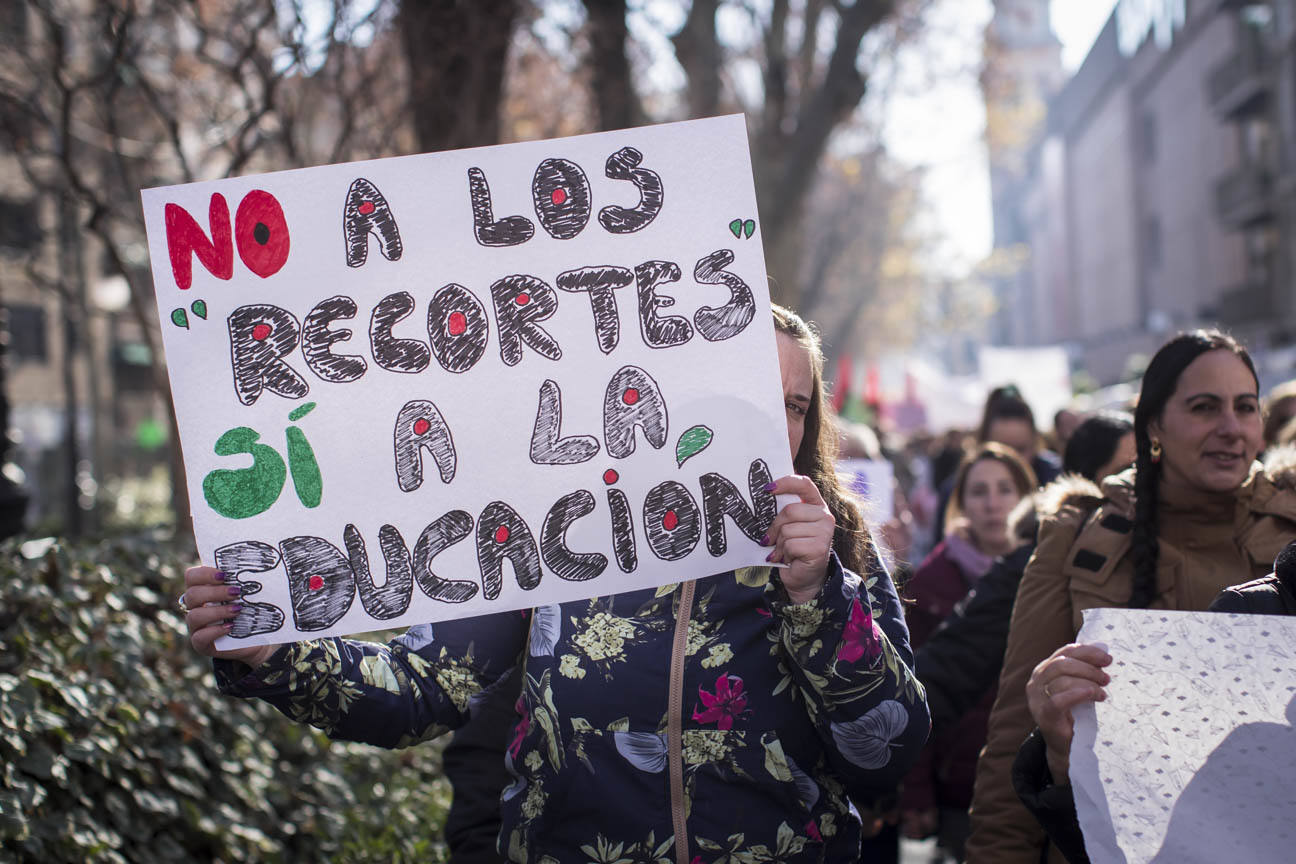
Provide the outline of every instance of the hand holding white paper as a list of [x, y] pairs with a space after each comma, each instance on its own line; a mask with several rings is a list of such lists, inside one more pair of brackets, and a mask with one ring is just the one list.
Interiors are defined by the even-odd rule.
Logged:
[[1103, 608], [1086, 610], [1078, 642], [1104, 642], [1113, 658], [1106, 700], [1076, 710], [1069, 775], [1087, 851], [1093, 863], [1170, 864], [1289, 861], [1296, 846], [1296, 665], [1296, 619], [1273, 616]]

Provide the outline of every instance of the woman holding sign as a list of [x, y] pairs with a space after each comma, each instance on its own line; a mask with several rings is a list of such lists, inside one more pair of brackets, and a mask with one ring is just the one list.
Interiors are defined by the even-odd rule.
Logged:
[[[1034, 724], [1028, 699], [1044, 699], [1065, 715], [1078, 700], [1095, 698], [1107, 678], [1099, 650], [1070, 644], [1081, 626], [1083, 609], [1106, 606], [1201, 611], [1227, 586], [1266, 574], [1277, 553], [1296, 536], [1296, 480], [1290, 470], [1269, 471], [1253, 462], [1263, 443], [1257, 376], [1249, 354], [1231, 338], [1214, 330], [1177, 335], [1157, 352], [1144, 375], [1134, 423], [1137, 455], [1134, 467], [1104, 480], [1100, 497], [1066, 505], [1040, 523], [1038, 547], [1022, 579], [1016, 598], [1005, 660], [987, 742], [977, 770], [968, 855], [971, 862], [1037, 863], [1045, 837], [1016, 797], [1011, 777], [1013, 758]], [[1068, 740], [1050, 740], [1049, 764], [1065, 774]]]
[[219, 687], [234, 696], [265, 699], [292, 719], [317, 726], [336, 738], [396, 747], [412, 745], [463, 724], [482, 698], [518, 664], [523, 664], [518, 723], [505, 757], [513, 782], [502, 794], [501, 854], [516, 862], [672, 859], [679, 864], [725, 856], [788, 861], [857, 861], [862, 827], [848, 795], [866, 800], [890, 793], [918, 755], [929, 728], [924, 693], [911, 672], [911, 653], [898, 599], [859, 515], [833, 475], [834, 431], [826, 415], [817, 338], [797, 315], [774, 308], [790, 448], [797, 474], [772, 483], [772, 492], [798, 497], [775, 517], [764, 540], [780, 569], [754, 568], [592, 600], [415, 627], [386, 646], [335, 638], [222, 652], [214, 648], [238, 607], [222, 574], [207, 566], [186, 573], [190, 637], [197, 651], [215, 658]]

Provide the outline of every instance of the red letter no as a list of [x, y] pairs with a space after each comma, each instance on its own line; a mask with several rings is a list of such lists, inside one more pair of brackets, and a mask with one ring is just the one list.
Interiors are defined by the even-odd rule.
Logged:
[[289, 232], [282, 208], [273, 195], [262, 190], [253, 190], [243, 198], [238, 208], [232, 236], [228, 206], [222, 194], [212, 193], [209, 208], [210, 239], [192, 216], [179, 205], [168, 203], [164, 210], [168, 249], [174, 277], [179, 288], [186, 291], [192, 284], [192, 256], [196, 256], [202, 265], [216, 278], [226, 280], [232, 278], [233, 250], [236, 241], [240, 259], [256, 275], [267, 278], [280, 270], [288, 257], [290, 245]]

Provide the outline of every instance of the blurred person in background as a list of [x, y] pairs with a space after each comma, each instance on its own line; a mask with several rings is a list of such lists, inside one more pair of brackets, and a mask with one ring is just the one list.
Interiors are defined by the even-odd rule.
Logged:
[[992, 701], [1002, 665], [1017, 588], [1036, 545], [1037, 519], [1053, 519], [1063, 506], [1096, 506], [1102, 497], [1098, 485], [1107, 477], [1128, 468], [1136, 458], [1132, 417], [1122, 412], [1103, 411], [1083, 419], [1073, 435], [1065, 452], [1062, 477], [1022, 501], [1009, 517], [1010, 531], [1017, 546], [1011, 553], [997, 559], [975, 587], [915, 653], [919, 677], [927, 689], [935, 736], [960, 720], [966, 712], [985, 697]]
[[[1061, 460], [1058, 455], [1043, 448], [1032, 410], [1016, 386], [1012, 384], [994, 388], [987, 397], [977, 435], [977, 444], [998, 443], [1013, 449], [1030, 466], [1040, 486], [1050, 483], [1061, 473]], [[952, 480], [941, 488], [941, 503], [934, 537], [941, 538], [946, 534], [944, 517], [952, 488]]]
[[[1296, 475], [1289, 471], [1271, 474], [1253, 461], [1263, 445], [1258, 379], [1250, 355], [1229, 336], [1213, 330], [1181, 334], [1163, 345], [1144, 373], [1135, 420], [1136, 461], [1133, 468], [1106, 479], [1099, 500], [1066, 505], [1039, 523], [1039, 543], [1019, 586], [987, 744], [977, 768], [967, 860], [976, 864], [1037, 864], [1046, 842], [1043, 831], [1015, 795], [1010, 769], [1020, 746], [1034, 726], [1027, 700], [1026, 682], [1037, 665], [1075, 638], [1084, 609], [1105, 606], [1203, 611], [1224, 587], [1266, 574], [1277, 553], [1296, 536]], [[1065, 860], [1057, 850], [1050, 850], [1050, 861]]]
[[[1016, 544], [1009, 531], [1008, 517], [1019, 502], [1033, 492], [1037, 483], [1031, 470], [1015, 451], [996, 443], [985, 443], [963, 463], [956, 476], [947, 519], [951, 531], [916, 570], [904, 593], [914, 601], [907, 614], [913, 646], [919, 647], [990, 568], [995, 558], [1010, 553]], [[994, 694], [989, 692], [979, 710], [969, 711], [956, 726], [932, 737], [906, 779], [901, 799], [903, 828], [905, 835], [918, 840], [936, 833], [940, 858], [961, 861], [968, 829], [967, 808], [970, 803], [977, 756], [985, 740], [986, 724]]]
[[1054, 414], [1053, 429], [1051, 445], [1056, 453], [1065, 453], [1066, 446], [1072, 435], [1084, 418], [1081, 414], [1069, 408], [1062, 408]]
[[1265, 449], [1280, 444], [1280, 436], [1285, 428], [1296, 418], [1296, 380], [1283, 383], [1271, 389], [1264, 402], [1264, 422], [1263, 431]]

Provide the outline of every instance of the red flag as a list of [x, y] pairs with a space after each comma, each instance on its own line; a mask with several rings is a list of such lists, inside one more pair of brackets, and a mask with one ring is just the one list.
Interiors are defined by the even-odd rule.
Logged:
[[864, 402], [875, 409], [881, 408], [882, 400], [882, 395], [879, 372], [876, 366], [870, 365], [867, 370], [866, 377], [866, 382]]
[[849, 393], [852, 371], [852, 359], [848, 353], [842, 353], [838, 359], [838, 365], [835, 383], [832, 390], [832, 407], [836, 413], [840, 414], [844, 407]]

